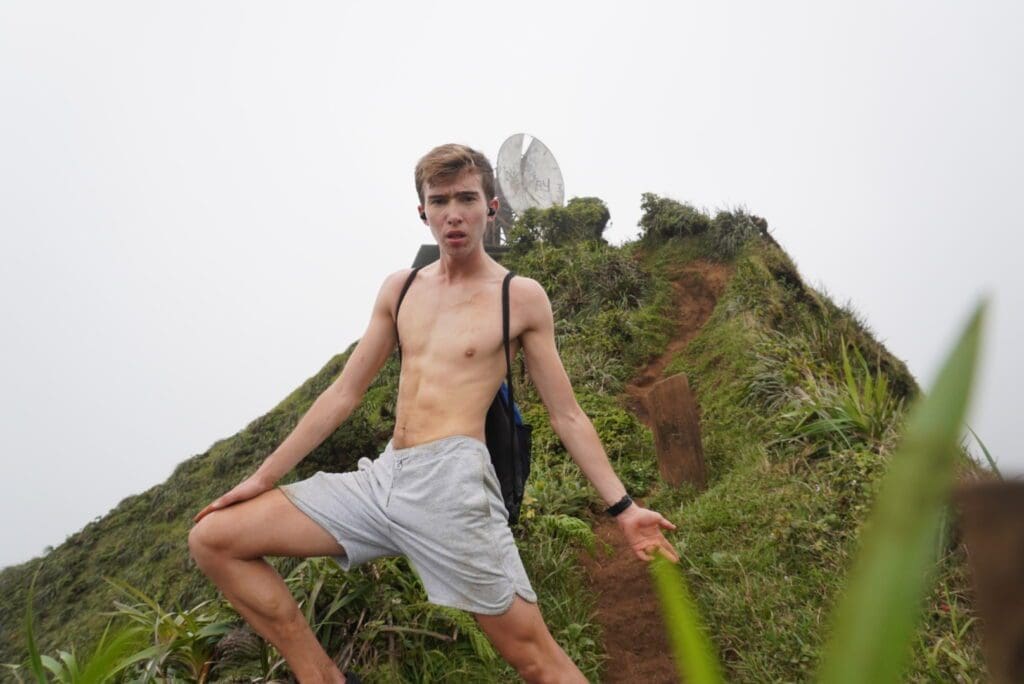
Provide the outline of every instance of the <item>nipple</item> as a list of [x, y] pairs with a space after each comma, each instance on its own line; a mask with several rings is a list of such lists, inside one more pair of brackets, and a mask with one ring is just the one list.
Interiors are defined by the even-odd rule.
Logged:
[[470, 357], [474, 356], [475, 352], [475, 348], [468, 348], [465, 352], [466, 357]]

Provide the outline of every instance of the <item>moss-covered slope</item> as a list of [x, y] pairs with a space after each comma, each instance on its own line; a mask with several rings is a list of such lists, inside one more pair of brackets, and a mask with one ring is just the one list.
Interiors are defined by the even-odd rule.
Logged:
[[[602, 215], [593, 197], [576, 203], [566, 215], [550, 212], [528, 216], [514, 231], [507, 266], [543, 282], [553, 300], [558, 345], [582, 406], [592, 417], [615, 466], [629, 488], [680, 525], [674, 538], [732, 680], [791, 681], [808, 677], [826, 633], [828, 611], [838, 591], [878, 477], [897, 437], [904, 405], [919, 390], [904, 365], [877, 342], [857, 315], [804, 284], [791, 260], [768, 235], [765, 221], [740, 211], [709, 216], [668, 199], [645, 194], [642, 239], [619, 248], [600, 241]], [[115, 577], [142, 589], [168, 610], [191, 608], [216, 592], [189, 560], [185, 541], [194, 512], [248, 474], [283, 439], [320, 392], [340, 373], [348, 353], [336, 356], [279, 405], [235, 435], [182, 463], [166, 482], [127, 500], [44, 557], [0, 572], [0, 662], [19, 662], [26, 652], [22, 625], [28, 585], [36, 572], [35, 629], [44, 652], [92, 642], [102, 631], [117, 593], [102, 578]], [[299, 593], [320, 581], [324, 590], [358, 595], [335, 615], [335, 627], [319, 634], [330, 652], [342, 654], [377, 680], [503, 681], [515, 679], [462, 617], [426, 607], [422, 592], [401, 561], [381, 561], [344, 579], [326, 565], [300, 566], [294, 586]], [[535, 429], [534, 462], [518, 540], [553, 633], [592, 679], [601, 677], [600, 633], [590, 618], [590, 599], [574, 554], [594, 540], [589, 528], [600, 505], [552, 431], [532, 386], [526, 381], [516, 394]], [[623, 387], [649, 360], [665, 351], [673, 328], [672, 280], [695, 258], [731, 262], [735, 273], [706, 325], [664, 372], [686, 372], [699, 400], [710, 483], [705, 493], [667, 488], [658, 480], [650, 432], [626, 409]], [[982, 669], [969, 614], [961, 553], [951, 545], [916, 651], [914, 678], [977, 680]], [[302, 463], [291, 477], [304, 477], [318, 470], [345, 470], [381, 449], [392, 429], [397, 364], [390, 361], [353, 417]], [[843, 349], [864, 363], [857, 375], [887, 378], [886, 401], [850, 416], [841, 362]], [[222, 672], [259, 673], [257, 664], [231, 665], [221, 651]], [[297, 567], [294, 560], [278, 564], [285, 574]]]

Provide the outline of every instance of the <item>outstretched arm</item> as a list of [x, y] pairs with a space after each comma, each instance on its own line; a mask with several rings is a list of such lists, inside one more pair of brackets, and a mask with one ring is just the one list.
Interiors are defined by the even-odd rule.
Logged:
[[[525, 318], [524, 330], [520, 336], [531, 379], [548, 411], [553, 429], [590, 482], [609, 506], [619, 501], [627, 492], [613, 470], [594, 427], [577, 402], [555, 344], [553, 315], [549, 299], [541, 286], [530, 278], [513, 279]], [[676, 529], [674, 525], [658, 513], [633, 504], [615, 518], [635, 553], [641, 560], [651, 560], [655, 551], [660, 548], [674, 560], [679, 560], [675, 550], [662, 533], [662, 529]]]
[[378, 294], [367, 329], [348, 359], [340, 376], [314, 402], [285, 440], [272, 452], [254, 474], [203, 509], [193, 518], [197, 521], [210, 512], [246, 500], [272, 488], [277, 481], [337, 429], [351, 414], [361, 401], [369, 385], [394, 349], [397, 342], [392, 308], [396, 300], [402, 283], [407, 275], [407, 271], [393, 274], [386, 279]]

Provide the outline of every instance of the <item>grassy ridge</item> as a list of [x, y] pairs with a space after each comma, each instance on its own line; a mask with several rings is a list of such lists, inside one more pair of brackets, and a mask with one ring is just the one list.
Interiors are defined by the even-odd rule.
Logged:
[[[0, 663], [21, 661], [26, 647], [21, 627], [30, 576], [39, 571], [33, 608], [39, 644], [44, 653], [75, 646], [86, 651], [102, 632], [118, 592], [102, 580], [107, 575], [137, 587], [167, 614], [183, 612], [216, 595], [213, 588], [188, 559], [186, 540], [193, 513], [249, 473], [285, 437], [312, 402], [341, 371], [348, 353], [339, 355], [271, 411], [229, 439], [182, 463], [165, 483], [122, 502], [114, 511], [72, 536], [46, 557], [0, 572]], [[541, 247], [510, 261], [516, 271], [541, 279], [555, 294], [552, 301], [560, 318], [558, 335], [583, 400], [614, 447], [614, 458], [639, 463], [632, 446], [651, 439], [607, 394], [617, 392], [641, 360], [666, 342], [667, 323], [658, 313], [667, 304], [653, 279], [628, 252], [595, 242], [556, 249]], [[333, 616], [337, 626], [321, 635], [329, 651], [341, 654], [354, 643], [353, 664], [382, 681], [414, 676], [464, 676], [467, 681], [515, 679], [501, 660], [481, 657], [481, 634], [462, 616], [428, 606], [421, 586], [403, 560], [381, 561], [342, 578], [328, 562], [301, 564], [291, 559], [276, 562], [283, 575], [295, 572], [293, 589], [299, 596], [320, 582], [316, 606], [345, 592], [353, 598]], [[554, 634], [590, 675], [595, 677], [600, 661], [598, 629], [590, 622], [590, 605], [576, 561], [578, 549], [594, 544], [588, 525], [582, 521], [595, 497], [552, 435], [538, 445], [523, 523], [518, 533], [525, 564], [542, 599], [542, 607]], [[300, 464], [290, 478], [305, 477], [318, 470], [349, 470], [360, 457], [378, 454], [392, 431], [398, 366], [394, 359], [387, 364], [350, 420]], [[542, 435], [550, 430], [531, 387], [523, 385], [524, 407]], [[230, 618], [231, 612], [224, 604], [211, 604], [206, 619]], [[623, 469], [646, 481], [654, 474], [650, 466]], [[258, 667], [251, 662], [231, 665], [239, 673]], [[244, 633], [231, 642], [247, 643]]]
[[[340, 372], [348, 353], [333, 357], [324, 368], [273, 409], [230, 438], [215, 443], [210, 449], [181, 463], [166, 482], [125, 500], [103, 517], [87, 525], [46, 556], [0, 572], [0, 662], [10, 662], [22, 657], [25, 642], [20, 632], [27, 587], [34, 573], [39, 572], [34, 605], [40, 644], [44, 651], [98, 638], [107, 619], [101, 614], [111, 609], [116, 592], [103, 581], [103, 576], [117, 577], [145, 591], [164, 605], [186, 607], [214, 596], [213, 588], [194, 568], [188, 558], [187, 536], [193, 514], [252, 470], [287, 433], [320, 392]], [[352, 421], [348, 429], [338, 431], [301, 465], [306, 470], [329, 462], [343, 469], [360, 456], [372, 453], [384, 432], [364, 411]]]
[[[586, 229], [550, 212], [536, 219], [544, 231], [522, 231], [506, 265], [546, 286], [555, 311], [557, 343], [581, 404], [591, 417], [625, 486], [681, 525], [676, 540], [693, 591], [730, 681], [798, 681], [811, 676], [825, 638], [826, 619], [900, 425], [903, 404], [919, 390], [904, 365], [877, 343], [859, 316], [804, 284], [791, 260], [767, 234], [765, 222], [740, 211], [707, 215], [664, 198], [644, 195], [643, 239], [618, 249], [600, 242], [553, 239], [561, 234], [600, 236], [586, 221], [606, 220], [593, 197], [572, 206]], [[320, 392], [340, 373], [348, 353], [337, 356], [268, 414], [179, 466], [167, 482], [122, 502], [114, 511], [75, 534], [49, 556], [0, 572], [0, 662], [18, 661], [26, 652], [21, 623], [30, 577], [39, 570], [34, 607], [42, 651], [92, 643], [101, 634], [116, 592], [100, 578], [111, 575], [138, 587], [168, 610], [185, 610], [216, 594], [189, 560], [185, 541], [193, 512], [245, 476], [283, 439]], [[403, 560], [380, 561], [350, 574], [341, 573], [328, 561], [285, 561], [277, 565], [313, 615], [332, 615], [320, 635], [329, 652], [344, 654], [373, 681], [515, 681], [514, 675], [493, 653], [465, 615], [432, 608]], [[591, 603], [575, 554], [594, 543], [590, 526], [601, 505], [552, 431], [532, 386], [525, 381], [516, 391], [534, 431], [534, 463], [517, 540], [553, 634], [593, 680], [600, 677], [600, 632], [590, 619]], [[705, 493], [665, 488], [658, 480], [651, 433], [626, 410], [619, 394], [641, 366], [664, 350], [671, 332], [671, 281], [696, 257], [732, 261], [736, 272], [706, 326], [664, 372], [686, 372], [701, 404], [703, 437], [711, 484]], [[914, 679], [977, 680], [982, 669], [966, 596], [963, 556], [955, 546], [949, 547], [914, 657]], [[392, 431], [397, 364], [390, 360], [351, 419], [303, 462], [292, 477], [349, 469], [359, 457], [376, 455]], [[229, 641], [242, 646], [221, 653], [220, 675], [267, 672], [275, 656], [238, 628]], [[239, 623], [223, 603], [210, 605], [220, 618]]]
[[[827, 620], [857, 543], [858, 532], [875, 495], [876, 484], [895, 445], [902, 422], [901, 401], [914, 397], [919, 389], [903, 364], [878, 344], [853, 311], [837, 307], [827, 297], [803, 285], [785, 254], [775, 244], [750, 242], [738, 257], [734, 277], [702, 332], [673, 361], [664, 373], [686, 372], [701, 406], [705, 455], [711, 471], [709, 490], [698, 497], [664, 489], [652, 502], [682, 527], [678, 543], [687, 575], [731, 681], [804, 681], [812, 676], [829, 628]], [[937, 588], [929, 598], [924, 629], [918, 634], [910, 678], [914, 681], [977, 681], [983, 672], [978, 638], [971, 621], [963, 549], [953, 544], [944, 550]], [[866, 394], [868, 380], [886, 377], [888, 402], [871, 410], [888, 421], [882, 430], [871, 430], [873, 415], [852, 416], [850, 421], [834, 421], [851, 391]], [[871, 360], [855, 376], [853, 390], [846, 388], [843, 367], [844, 342], [856, 357]], [[675, 261], [666, 250], [656, 257], [667, 264]]]

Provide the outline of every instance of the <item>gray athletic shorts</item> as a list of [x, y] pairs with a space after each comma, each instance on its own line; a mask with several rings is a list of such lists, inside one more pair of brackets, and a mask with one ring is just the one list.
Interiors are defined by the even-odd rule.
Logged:
[[531, 602], [537, 602], [509, 527], [499, 484], [485, 444], [474, 438], [458, 435], [403, 449], [393, 449], [391, 443], [377, 459], [361, 458], [356, 471], [341, 473], [319, 472], [306, 480], [278, 487], [292, 503], [336, 538], [347, 554], [334, 558], [345, 571], [381, 556], [406, 556], [420, 578], [432, 603], [488, 615], [502, 614], [510, 608], [516, 594]]

